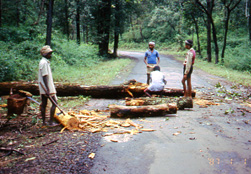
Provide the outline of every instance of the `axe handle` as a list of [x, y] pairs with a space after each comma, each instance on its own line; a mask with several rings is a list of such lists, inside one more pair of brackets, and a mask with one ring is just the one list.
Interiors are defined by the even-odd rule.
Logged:
[[[61, 114], [62, 112], [64, 116], [65, 114], [65, 113], [58, 105], [53, 99], [50, 95], [47, 95], [50, 100], [61, 112]], [[43, 88], [46, 93], [48, 93], [46, 89], [42, 83], [40, 82], [41, 87]]]

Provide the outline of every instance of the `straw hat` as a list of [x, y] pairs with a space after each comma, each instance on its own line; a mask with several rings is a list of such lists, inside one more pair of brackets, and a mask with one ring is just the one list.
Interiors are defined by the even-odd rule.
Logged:
[[44, 56], [45, 56], [49, 53], [53, 52], [53, 51], [49, 45], [46, 45], [42, 47], [40, 51], [41, 55]]

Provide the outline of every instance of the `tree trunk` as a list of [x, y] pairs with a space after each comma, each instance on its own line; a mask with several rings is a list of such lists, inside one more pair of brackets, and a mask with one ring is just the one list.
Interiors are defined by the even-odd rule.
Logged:
[[82, 27], [83, 37], [83, 42], [86, 43], [86, 39], [85, 35], [86, 25], [84, 21], [82, 22], [84, 22]]
[[225, 24], [225, 28], [224, 39], [222, 51], [221, 59], [221, 63], [224, 63], [224, 54], [226, 46], [227, 35], [229, 22], [230, 14], [229, 9], [227, 12], [227, 18]]
[[87, 45], [89, 41], [88, 33], [89, 29], [88, 30], [88, 25], [86, 25], [86, 41]]
[[[207, 14], [207, 56], [208, 62], [211, 62], [212, 61], [211, 50], [211, 19]], [[207, 10], [210, 11], [211, 11], [211, 4], [210, 0], [207, 0]]]
[[193, 14], [191, 15], [195, 25], [196, 34], [197, 36], [197, 40], [198, 50], [197, 50], [200, 56], [201, 54], [200, 41], [199, 32], [199, 28], [198, 23]]
[[26, 21], [27, 15], [27, 0], [23, 0], [23, 6], [24, 6], [23, 10], [22, 14], [23, 12], [22, 22], [24, 23]]
[[[39, 23], [41, 15], [43, 12], [44, 8], [45, 0], [42, 0], [41, 3], [39, 13], [37, 19], [32, 25], [37, 25]], [[48, 12], [47, 13], [48, 15]], [[47, 17], [48, 19], [48, 16]]]
[[166, 104], [173, 103], [177, 103], [177, 108], [180, 110], [184, 110], [184, 108], [193, 108], [193, 100], [191, 98], [187, 97], [180, 98], [178, 99], [169, 97], [167, 98], [146, 98], [142, 97], [137, 99], [126, 98], [126, 106], [138, 106], [153, 105]]
[[144, 42], [144, 38], [142, 30], [142, 26], [140, 26], [140, 32], [142, 44]]
[[177, 99], [169, 97], [167, 98], [162, 98], [154, 97], [150, 98], [146, 97], [141, 97], [136, 99], [134, 98], [128, 98], [124, 99], [126, 100], [126, 106], [137, 106], [154, 105], [165, 104], [172, 103], [176, 103]]
[[53, 8], [54, 0], [49, 0], [49, 2], [47, 10], [47, 22], [46, 20], [47, 28], [46, 41], [45, 45], [51, 45], [51, 40], [52, 26], [52, 22]]
[[16, 3], [16, 8], [17, 6], [16, 11], [16, 26], [19, 27], [20, 21], [20, 0], [17, 0]]
[[[128, 85], [123, 85], [125, 84], [120, 85], [108, 86], [85, 86], [81, 84], [54, 83], [57, 91], [57, 95], [60, 96], [76, 96], [80, 95], [89, 96], [96, 98], [119, 98], [130, 97], [129, 93], [128, 92], [128, 88], [131, 93], [133, 93], [134, 97], [140, 97], [146, 94], [143, 92], [145, 88], [141, 87], [135, 87]], [[12, 89], [13, 87], [13, 91], [16, 92], [20, 90], [28, 91], [34, 95], [39, 95], [38, 85], [37, 83], [25, 82], [1, 82], [0, 85], [0, 96], [3, 95], [9, 95], [11, 87]], [[162, 94], [164, 96], [183, 96], [184, 94], [183, 89], [182, 89], [165, 88]], [[195, 91], [192, 91], [192, 94], [193, 98], [196, 94]]]
[[68, 42], [69, 40], [69, 34], [70, 36], [69, 26], [68, 17], [69, 19], [68, 5], [68, 0], [65, 0], [65, 10], [64, 8], [65, 12], [65, 31], [67, 36]]
[[104, 56], [105, 56], [108, 54], [109, 42], [110, 22], [111, 20], [111, 0], [102, 0], [98, 5], [98, 10], [97, 27], [98, 35], [99, 39], [98, 43], [99, 47], [99, 55]]
[[212, 26], [213, 34], [213, 38], [215, 46], [215, 64], [218, 64], [219, 60], [219, 51], [217, 39], [216, 29], [214, 23], [213, 18], [212, 20], [212, 15], [211, 18]]
[[80, 44], [80, 7], [79, 0], [76, 0], [76, 3], [77, 7], [75, 8], [77, 8], [76, 12], [77, 10], [76, 19], [76, 29], [77, 39], [77, 43]]
[[122, 118], [127, 117], [125, 118], [132, 117], [143, 117], [160, 116], [164, 116], [168, 114], [176, 114], [177, 112], [177, 107], [176, 105], [160, 104], [162, 105], [157, 105], [139, 106], [129, 106], [111, 105], [109, 106], [111, 117], [118, 117]]
[[114, 35], [114, 45], [113, 56], [116, 57], [117, 57], [117, 53], [119, 40], [120, 26], [120, 13], [119, 15], [120, 9], [120, 3], [119, 1], [121, 0], [116, 0], [115, 7], [115, 20]]
[[248, 23], [249, 29], [249, 39], [251, 42], [251, 0], [249, 0], [249, 10], [248, 19], [249, 25]]
[[0, 0], [0, 27], [2, 27], [2, 0]]
[[224, 5], [227, 10], [227, 18], [225, 22], [225, 31], [224, 40], [222, 52], [222, 56], [220, 57], [222, 57], [221, 62], [224, 63], [224, 54], [226, 46], [226, 42], [227, 38], [228, 28], [230, 16], [232, 10], [234, 10], [241, 1], [242, 0], [239, 0], [235, 3], [237, 4], [234, 4], [230, 9], [230, 5], [234, 2], [233, 1], [229, 1], [231, 2], [227, 5], [225, 0], [224, 2]]

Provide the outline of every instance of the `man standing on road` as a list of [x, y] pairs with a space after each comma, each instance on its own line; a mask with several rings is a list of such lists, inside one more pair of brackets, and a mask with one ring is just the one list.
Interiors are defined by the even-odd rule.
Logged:
[[[193, 44], [193, 41], [191, 40], [186, 40], [185, 43], [185, 48], [189, 50], [188, 51], [183, 64], [184, 64], [183, 74], [183, 78], [181, 82], [182, 82], [184, 91], [184, 97], [192, 97], [192, 90], [191, 79], [191, 75], [193, 71], [193, 66], [195, 59], [196, 54], [194, 49], [192, 48]], [[189, 89], [186, 89], [186, 85], [185, 81], [187, 81], [187, 88]]]
[[[43, 121], [43, 125], [45, 125], [46, 106], [47, 106], [48, 96], [50, 95], [52, 99], [56, 102], [57, 102], [56, 95], [56, 90], [54, 84], [51, 70], [50, 65], [50, 61], [47, 59], [51, 59], [53, 50], [51, 48], [49, 45], [46, 45], [41, 48], [40, 52], [43, 57], [42, 58], [40, 61], [39, 66], [38, 82], [39, 86], [39, 90], [42, 102], [40, 108]], [[55, 124], [54, 122], [53, 124], [55, 111], [56, 107], [55, 104], [52, 103], [52, 106], [50, 112], [50, 118], [49, 125]], [[40, 83], [42, 83], [43, 87], [42, 87]], [[44, 87], [46, 90], [46, 91], [42, 88]]]
[[157, 52], [155, 49], [154, 50], [155, 44], [154, 42], [149, 42], [149, 50], [145, 52], [145, 54], [144, 61], [147, 67], [147, 84], [149, 84], [150, 80], [150, 73], [153, 71], [154, 67], [159, 65], [160, 61], [158, 50]]

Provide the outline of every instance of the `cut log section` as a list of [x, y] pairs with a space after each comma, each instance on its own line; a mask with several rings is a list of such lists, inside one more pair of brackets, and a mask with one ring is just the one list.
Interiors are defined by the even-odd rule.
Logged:
[[[141, 83], [131, 84], [128, 85], [126, 84], [110, 86], [87, 86], [80, 84], [59, 83], [55, 83], [56, 90], [57, 92], [57, 96], [77, 96], [79, 95], [90, 96], [94, 98], [108, 98], [112, 99], [113, 98], [136, 97], [140, 97], [145, 95], [144, 90], [147, 86], [146, 85]], [[39, 95], [38, 84], [34, 82], [1, 82], [0, 85], [0, 96], [3, 95], [8, 95], [11, 88], [12, 88], [14, 93], [18, 91], [19, 90], [24, 90], [29, 92], [33, 94], [34, 95]], [[181, 89], [165, 88], [162, 95], [165, 96], [183, 96], [183, 90]], [[195, 91], [192, 91], [193, 98], [195, 95]], [[142, 84], [142, 86], [139, 85]]]
[[151, 97], [153, 98], [141, 97], [139, 98], [134, 99], [130, 98], [126, 98], [125, 101], [126, 99], [126, 106], [136, 106], [151, 105], [166, 104], [171, 103], [175, 103], [177, 102], [177, 98], [170, 98], [172, 97], [165, 98]]
[[22, 96], [18, 94], [13, 94], [15, 95], [11, 95], [7, 100], [7, 105], [8, 111], [7, 116], [8, 114], [8, 118], [14, 114], [21, 115], [23, 113], [24, 109], [27, 104], [27, 98]]
[[177, 108], [176, 104], [169, 105], [165, 104], [160, 104], [162, 105], [157, 105], [139, 106], [127, 106], [115, 105], [111, 105], [109, 106], [111, 117], [118, 117], [122, 118], [127, 117], [125, 118], [134, 117], [144, 117], [159, 116], [163, 116], [167, 114], [173, 114], [177, 113]]
[[184, 110], [186, 108], [193, 108], [193, 102], [192, 98], [188, 97], [182, 97], [184, 98], [180, 98], [177, 102], [177, 106], [179, 109], [180, 110]]
[[64, 114], [60, 112], [58, 108], [57, 107], [54, 115], [54, 119], [55, 118], [65, 127], [70, 130], [78, 129], [79, 122], [77, 118], [67, 114], [64, 115]]
[[166, 104], [173, 103], [177, 103], [177, 108], [181, 110], [184, 110], [184, 108], [193, 108], [193, 102], [191, 98], [180, 98], [178, 99], [173, 97], [172, 99], [171, 97], [165, 98], [147, 98], [141, 97], [143, 98], [134, 99], [130, 98], [126, 98], [126, 106], [140, 106], [151, 105]]

